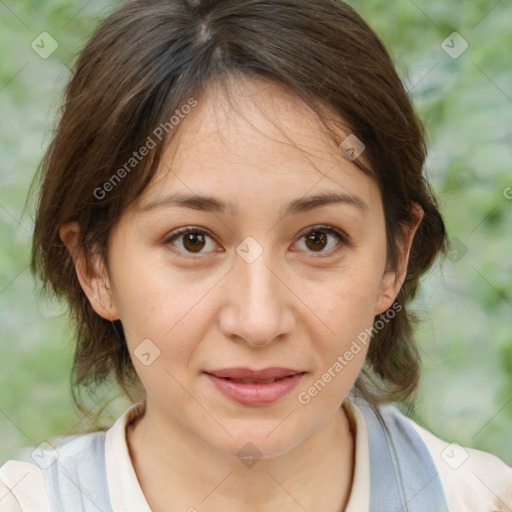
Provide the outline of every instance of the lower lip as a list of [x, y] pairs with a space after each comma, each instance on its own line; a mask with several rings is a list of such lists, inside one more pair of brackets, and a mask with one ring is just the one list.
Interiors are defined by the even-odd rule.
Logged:
[[271, 404], [283, 397], [295, 388], [304, 375], [304, 373], [296, 374], [276, 381], [271, 383], [238, 383], [206, 373], [206, 375], [225, 396], [241, 404], [251, 406]]

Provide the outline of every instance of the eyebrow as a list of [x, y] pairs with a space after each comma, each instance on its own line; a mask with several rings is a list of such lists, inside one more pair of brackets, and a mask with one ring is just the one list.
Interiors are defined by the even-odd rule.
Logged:
[[[222, 213], [228, 210], [232, 212], [237, 211], [232, 202], [227, 203], [212, 196], [181, 193], [174, 193], [174, 194], [161, 198], [156, 199], [137, 208], [137, 212], [143, 213], [162, 208], [166, 208], [175, 206], [188, 208], [201, 211]], [[358, 196], [343, 192], [324, 192], [295, 199], [284, 205], [282, 213], [284, 215], [305, 213], [318, 208], [333, 204], [345, 204], [356, 208], [364, 212], [368, 210], [367, 204]]]

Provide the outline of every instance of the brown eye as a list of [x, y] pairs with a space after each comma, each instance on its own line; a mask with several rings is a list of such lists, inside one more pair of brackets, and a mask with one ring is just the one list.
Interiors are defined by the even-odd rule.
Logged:
[[203, 247], [204, 247], [205, 243], [205, 238], [203, 234], [196, 232], [191, 232], [183, 235], [183, 246], [188, 250], [192, 252], [200, 252]]
[[210, 244], [216, 245], [212, 238], [206, 231], [196, 228], [185, 228], [176, 232], [164, 242], [172, 245], [182, 252], [186, 253], [199, 254], [203, 252], [209, 252], [202, 250], [206, 247], [208, 247], [208, 241], [211, 240]]
[[321, 232], [315, 231], [305, 236], [306, 240], [306, 245], [314, 251], [318, 250], [322, 251], [327, 244], [327, 238], [326, 234]]
[[305, 252], [322, 253], [327, 253], [331, 255], [335, 254], [345, 246], [349, 244], [347, 237], [336, 229], [329, 226], [324, 227], [320, 226], [312, 229], [303, 234], [300, 240], [304, 240], [307, 251]]

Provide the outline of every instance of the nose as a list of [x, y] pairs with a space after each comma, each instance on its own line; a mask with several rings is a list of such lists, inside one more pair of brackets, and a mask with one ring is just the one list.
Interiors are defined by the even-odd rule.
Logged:
[[219, 325], [221, 330], [226, 337], [235, 341], [241, 341], [256, 347], [262, 347], [293, 332], [295, 322], [294, 305], [298, 299], [290, 289], [290, 284], [285, 281], [290, 280], [282, 266], [276, 264], [276, 259], [271, 259], [265, 250], [261, 255], [251, 262], [237, 256], [235, 260], [234, 267], [228, 275], [225, 285], [226, 299], [225, 304], [219, 313]]

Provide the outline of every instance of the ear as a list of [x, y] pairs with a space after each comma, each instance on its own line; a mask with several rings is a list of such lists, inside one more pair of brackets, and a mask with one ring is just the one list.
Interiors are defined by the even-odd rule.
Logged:
[[391, 307], [397, 296], [406, 277], [408, 262], [413, 239], [418, 227], [423, 219], [424, 213], [423, 209], [416, 202], [411, 206], [413, 217], [411, 223], [402, 226], [402, 240], [398, 262], [398, 269], [389, 269], [385, 271], [381, 284], [381, 288], [376, 307], [375, 315], [382, 313]]
[[103, 318], [107, 320], [115, 320], [119, 319], [119, 314], [115, 302], [106, 268], [99, 254], [94, 254], [91, 260], [87, 260], [83, 251], [79, 246], [79, 239], [80, 227], [77, 221], [61, 225], [59, 232], [60, 237], [67, 248], [71, 255], [80, 284], [84, 292], [87, 296], [94, 310]]

